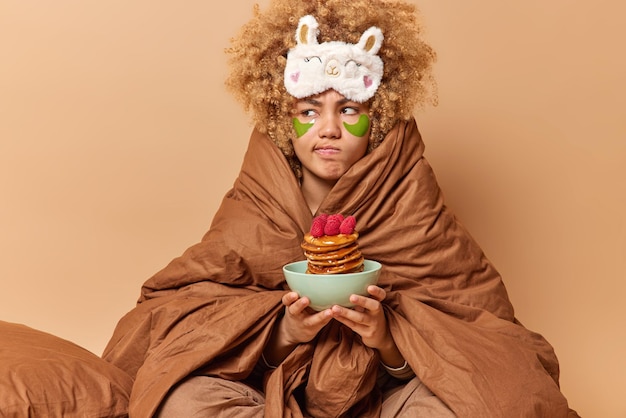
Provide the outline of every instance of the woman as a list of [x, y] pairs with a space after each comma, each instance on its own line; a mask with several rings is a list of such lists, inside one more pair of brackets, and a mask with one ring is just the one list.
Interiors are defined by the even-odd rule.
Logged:
[[[415, 106], [433, 101], [432, 50], [422, 41], [413, 6], [398, 2], [362, 0], [301, 1], [275, 0], [263, 14], [258, 10], [233, 43], [229, 85], [257, 122], [239, 176], [203, 238], [144, 284], [138, 305], [121, 320], [103, 356], [136, 377], [131, 399], [131, 416], [361, 416], [529, 416], [574, 417], [558, 387], [558, 363], [550, 344], [517, 322], [500, 276], [467, 232], [446, 207], [432, 171], [423, 155], [424, 146], [411, 114]], [[335, 306], [317, 313], [307, 308], [309, 300], [289, 291], [280, 270], [284, 264], [304, 258], [299, 245], [314, 216], [322, 212], [355, 215], [363, 255], [384, 265], [378, 285], [369, 287], [369, 297], [353, 295], [354, 309]]]

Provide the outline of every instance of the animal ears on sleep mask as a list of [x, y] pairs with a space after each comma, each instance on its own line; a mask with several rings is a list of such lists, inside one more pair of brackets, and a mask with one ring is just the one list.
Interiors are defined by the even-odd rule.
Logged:
[[357, 44], [353, 44], [337, 41], [318, 43], [317, 39], [318, 31], [318, 22], [312, 15], [306, 15], [301, 18], [296, 33], [296, 39], [297, 45], [288, 52], [284, 76], [284, 83], [288, 93], [297, 98], [302, 98], [321, 93], [329, 89], [334, 89], [350, 100], [362, 103], [368, 100], [374, 95], [380, 84], [382, 78], [384, 65], [382, 60], [377, 54], [382, 44], [384, 38], [381, 30], [374, 25], [365, 31]]

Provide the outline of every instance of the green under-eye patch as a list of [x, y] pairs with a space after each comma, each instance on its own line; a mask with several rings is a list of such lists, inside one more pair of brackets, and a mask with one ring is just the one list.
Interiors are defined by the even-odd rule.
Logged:
[[370, 125], [370, 121], [369, 117], [365, 114], [361, 114], [358, 121], [354, 124], [349, 124], [344, 121], [344, 126], [348, 132], [355, 136], [360, 137], [365, 136], [368, 131]]
[[296, 132], [298, 138], [301, 137], [308, 132], [308, 131], [313, 125], [315, 121], [314, 120], [308, 123], [304, 123], [300, 122], [297, 118], [292, 118], [294, 128]]
[[[366, 135], [370, 126], [370, 120], [367, 114], [361, 114], [358, 121], [354, 124], [349, 124], [344, 121], [344, 126], [349, 133], [353, 135], [358, 137], [362, 137]], [[295, 131], [298, 138], [306, 134], [310, 128], [315, 124], [315, 120], [308, 123], [303, 123], [298, 120], [298, 118], [293, 118], [292, 120]]]

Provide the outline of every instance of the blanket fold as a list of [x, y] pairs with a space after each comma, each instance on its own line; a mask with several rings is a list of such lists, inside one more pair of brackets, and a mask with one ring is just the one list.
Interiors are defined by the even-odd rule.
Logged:
[[[396, 125], [379, 147], [356, 163], [338, 182], [319, 208], [319, 213], [342, 213], [356, 216], [360, 247], [365, 257], [383, 263], [379, 285], [388, 292], [385, 309], [392, 334], [400, 350], [422, 382], [460, 417], [550, 416], [557, 417], [575, 416], [558, 388], [558, 362], [551, 346], [542, 337], [518, 324], [500, 276], [472, 238], [445, 205], [433, 171], [423, 155], [424, 146], [414, 120]], [[282, 265], [305, 258], [299, 245], [313, 218], [285, 158], [267, 137], [254, 130], [237, 180], [225, 197], [204, 238], [144, 283], [137, 306], [121, 319], [102, 357], [136, 376], [130, 403], [131, 417], [151, 417], [170, 388], [193, 371], [238, 381], [249, 377], [260, 356], [272, 326], [282, 312], [281, 297], [288, 289], [282, 274]], [[345, 327], [332, 321], [312, 343], [299, 346], [279, 367], [269, 372], [265, 378], [266, 416], [303, 416], [303, 407], [313, 416], [378, 416], [381, 399], [376, 383], [378, 356]]]

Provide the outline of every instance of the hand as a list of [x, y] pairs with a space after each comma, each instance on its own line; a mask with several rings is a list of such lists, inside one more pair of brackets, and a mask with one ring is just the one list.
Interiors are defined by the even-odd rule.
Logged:
[[350, 300], [355, 306], [352, 308], [347, 308], [336, 305], [331, 308], [333, 318], [345, 325], [361, 336], [363, 344], [379, 351], [382, 362], [391, 367], [399, 367], [404, 363], [404, 359], [398, 349], [389, 329], [382, 303], [386, 296], [385, 290], [377, 286], [371, 285], [367, 290], [370, 296], [351, 295]]
[[348, 327], [361, 336], [362, 341], [366, 346], [376, 349], [383, 348], [388, 345], [388, 341], [391, 337], [388, 327], [384, 311], [381, 302], [386, 298], [386, 292], [378, 286], [370, 285], [367, 290], [371, 297], [351, 294], [350, 300], [355, 306], [352, 308], [347, 308], [336, 305], [331, 308], [332, 313], [334, 318]]
[[330, 309], [319, 312], [315, 312], [307, 308], [311, 302], [305, 297], [300, 298], [296, 292], [289, 292], [282, 296], [282, 302], [285, 306], [285, 314], [274, 327], [267, 345], [264, 350], [264, 354], [266, 361], [272, 365], [277, 365], [283, 361], [293, 350], [299, 344], [311, 341], [319, 332], [322, 328], [332, 320], [333, 316]]
[[285, 306], [285, 314], [281, 321], [280, 327], [284, 340], [289, 343], [295, 345], [311, 341], [319, 332], [322, 328], [332, 320], [333, 316], [330, 309], [318, 312], [307, 309], [310, 303], [309, 299], [305, 297], [300, 298], [296, 292], [289, 292], [283, 296], [282, 301]]

